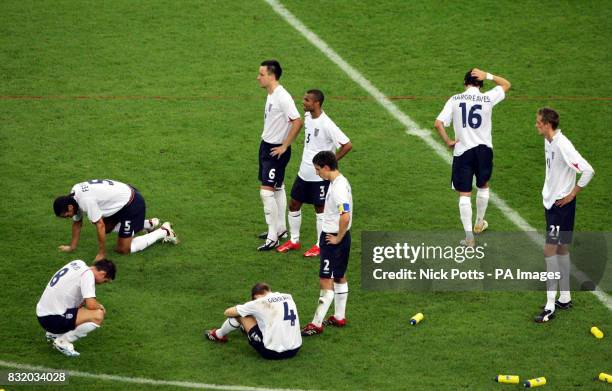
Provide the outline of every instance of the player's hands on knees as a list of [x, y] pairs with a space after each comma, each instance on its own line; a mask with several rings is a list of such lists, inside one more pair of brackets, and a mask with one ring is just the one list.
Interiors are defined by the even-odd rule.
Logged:
[[280, 158], [281, 155], [286, 152], [287, 149], [288, 148], [283, 145], [277, 147], [271, 148], [271, 152], [270, 154], [271, 156]]
[[59, 251], [68, 253], [73, 251], [75, 249], [69, 245], [61, 245], [58, 247]]
[[471, 76], [475, 77], [479, 80], [485, 80], [486, 76], [486, 72], [483, 71], [477, 68], [474, 68], [471, 73]]
[[101, 309], [106, 316], [106, 310], [104, 306], [100, 303], [98, 303], [99, 307], [99, 309]]

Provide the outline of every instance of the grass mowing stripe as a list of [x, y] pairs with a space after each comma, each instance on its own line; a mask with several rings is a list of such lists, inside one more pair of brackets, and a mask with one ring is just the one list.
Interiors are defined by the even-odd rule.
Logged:
[[98, 379], [100, 380], [139, 384], [146, 384], [156, 386], [170, 386], [194, 389], [234, 390], [237, 391], [307, 391], [298, 389], [287, 389], [256, 387], [233, 385], [221, 385], [182, 381], [159, 380], [146, 378], [121, 376], [105, 374], [98, 374], [86, 372], [39, 366], [18, 363], [0, 360], [0, 367], [12, 368], [20, 370], [46, 372], [59, 371], [64, 371], [70, 376]]
[[[396, 119], [405, 126], [407, 134], [421, 138], [436, 154], [450, 165], [452, 161], [452, 157], [445, 146], [434, 140], [430, 131], [419, 127], [417, 123], [401, 110], [381, 91], [330, 47], [327, 43], [307, 27], [294, 15], [277, 0], [263, 0], [279, 15], [343, 71], [356, 83], [367, 92]], [[533, 227], [517, 212], [495, 193], [490, 190], [490, 200], [503, 214], [521, 230], [526, 232], [529, 238], [539, 245], [543, 245], [542, 239], [536, 234], [537, 230]], [[591, 293], [605, 306], [612, 311], [612, 299], [608, 294], [597, 287]], [[572, 275], [580, 277], [583, 273], [579, 270], [575, 270]]]

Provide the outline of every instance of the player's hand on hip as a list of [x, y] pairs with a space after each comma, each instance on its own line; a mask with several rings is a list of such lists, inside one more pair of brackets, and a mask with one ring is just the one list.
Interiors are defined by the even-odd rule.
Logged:
[[274, 157], [275, 156], [279, 158], [287, 149], [288, 148], [282, 145], [277, 147], [271, 148], [271, 152], [270, 155]]
[[454, 149], [455, 146], [458, 142], [458, 140], [450, 140], [449, 138], [449, 140], [445, 142], [448, 148], [450, 149]]
[[574, 200], [575, 196], [572, 192], [565, 197], [556, 201], [555, 204], [556, 206], [561, 207], [562, 207], [571, 202]]
[[474, 68], [471, 73], [471, 76], [475, 77], [479, 80], [485, 80], [486, 76], [486, 72], [483, 71], [477, 68]]
[[58, 247], [59, 251], [68, 253], [73, 251], [74, 250], [71, 246], [67, 245], [61, 245]]
[[341, 240], [337, 235], [327, 234], [326, 237], [326, 243], [333, 245], [334, 245], [338, 244]]

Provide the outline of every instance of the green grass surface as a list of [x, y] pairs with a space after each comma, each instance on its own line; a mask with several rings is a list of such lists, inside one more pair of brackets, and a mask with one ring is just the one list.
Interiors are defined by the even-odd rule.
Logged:
[[[576, 307], [545, 326], [530, 321], [544, 300], [543, 292], [497, 293], [377, 293], [360, 291], [360, 232], [364, 230], [460, 230], [456, 196], [448, 187], [450, 168], [417, 138], [406, 135], [403, 128], [350, 79], [262, 2], [141, 2], [4, 1], [0, 6], [0, 155], [3, 196], [0, 200], [0, 277], [0, 360], [93, 372], [159, 379], [286, 388], [355, 389], [483, 390], [498, 387], [491, 379], [499, 373], [548, 378], [550, 390], [607, 389], [591, 379], [601, 371], [612, 373], [611, 339], [596, 340], [587, 333], [593, 323], [612, 334], [612, 314], [589, 293], [574, 294]], [[460, 91], [464, 72], [474, 65], [506, 77], [514, 84], [507, 100], [494, 109], [495, 170], [491, 187], [536, 229], [544, 226], [540, 194], [544, 173], [543, 144], [534, 127], [536, 109], [547, 104], [560, 110], [562, 129], [597, 172], [593, 181], [579, 197], [576, 230], [605, 232], [611, 225], [611, 162], [606, 138], [612, 115], [612, 101], [590, 99], [612, 97], [610, 7], [604, 2], [476, 2], [288, 2], [284, 5], [388, 96], [416, 96], [396, 104], [422, 127], [429, 129], [448, 96]], [[254, 81], [260, 60], [277, 57], [284, 67], [283, 85], [299, 100], [305, 89], [320, 88], [328, 95], [324, 109], [349, 136], [355, 148], [340, 165], [353, 187], [355, 206], [347, 327], [307, 340], [297, 358], [284, 362], [261, 361], [240, 334], [230, 335], [231, 343], [221, 346], [202, 341], [202, 329], [220, 326], [224, 308], [245, 300], [253, 281], [266, 280], [277, 290], [293, 293], [303, 324], [311, 318], [318, 300], [318, 263], [295, 254], [257, 254], [255, 234], [265, 228], [257, 180], [257, 155], [265, 94]], [[71, 259], [91, 260], [97, 251], [94, 229], [85, 227], [79, 247], [72, 256], [58, 253], [57, 246], [69, 241], [69, 223], [52, 216], [51, 200], [80, 181], [98, 177], [111, 178], [135, 184], [146, 198], [149, 215], [172, 221], [183, 243], [177, 247], [157, 245], [133, 256], [115, 256], [119, 269], [115, 283], [98, 288], [99, 299], [109, 310], [103, 327], [76, 345], [82, 356], [70, 361], [48, 347], [33, 312], [45, 284], [56, 270]], [[71, 389], [145, 389], [134, 385], [73, 378]], [[492, 205], [487, 214], [493, 232], [517, 229]], [[301, 232], [305, 246], [314, 238], [314, 214], [307, 207]], [[287, 173], [289, 188], [299, 164], [304, 140], [299, 136]], [[414, 329], [406, 322], [418, 311], [426, 313], [426, 320]]]

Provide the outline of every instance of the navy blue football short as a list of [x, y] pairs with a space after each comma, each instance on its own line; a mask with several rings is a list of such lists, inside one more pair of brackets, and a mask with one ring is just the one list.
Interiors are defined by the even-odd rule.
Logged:
[[329, 181], [307, 182], [297, 175], [291, 190], [291, 198], [300, 202], [317, 206], [323, 206], [325, 203], [325, 199], [329, 185]]
[[137, 189], [133, 189], [132, 197], [128, 203], [112, 217], [116, 216], [120, 224], [120, 228], [118, 234], [119, 238], [126, 238], [134, 236], [134, 234], [140, 232], [144, 227], [144, 223], [146, 212], [146, 205], [144, 199]]
[[47, 331], [56, 334], [63, 334], [76, 328], [76, 320], [78, 308], [67, 309], [63, 315], [50, 315], [38, 317], [39, 324]]
[[466, 151], [462, 155], [453, 157], [451, 181], [452, 188], [460, 192], [471, 192], [473, 177], [476, 176], [476, 186], [481, 189], [491, 178], [493, 167], [493, 150], [485, 145], [479, 145]]
[[290, 358], [296, 355], [300, 348], [289, 350], [282, 352], [278, 352], [266, 348], [263, 342], [263, 336], [260, 329], [258, 325], [256, 325], [251, 328], [247, 334], [248, 339], [249, 343], [263, 358], [271, 360], [278, 360]]
[[551, 244], [570, 244], [572, 241], [576, 207], [576, 197], [573, 201], [561, 207], [554, 205], [549, 209], [545, 209], [546, 227], [546, 243]]
[[259, 169], [258, 180], [261, 182], [262, 186], [266, 186], [280, 188], [284, 182], [285, 170], [291, 156], [291, 147], [289, 146], [285, 152], [280, 157], [274, 157], [270, 155], [272, 148], [279, 146], [283, 144], [271, 144], [261, 140], [259, 151]]
[[320, 278], [332, 278], [336, 279], [344, 277], [348, 266], [350, 252], [351, 240], [350, 231], [347, 231], [344, 237], [340, 243], [333, 245], [326, 243], [326, 232], [322, 232], [319, 240], [320, 254], [320, 269], [319, 274]]

